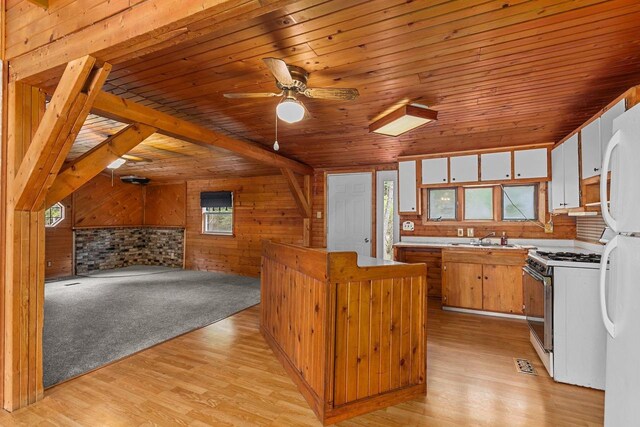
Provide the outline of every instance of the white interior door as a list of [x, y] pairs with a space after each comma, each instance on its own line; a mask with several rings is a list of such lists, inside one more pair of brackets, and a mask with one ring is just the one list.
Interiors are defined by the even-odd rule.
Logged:
[[381, 171], [377, 172], [376, 193], [376, 240], [377, 246], [376, 257], [382, 259], [393, 260], [393, 254], [391, 249], [393, 244], [399, 242], [400, 230], [400, 219], [398, 211], [398, 175], [396, 171]]
[[331, 251], [354, 251], [363, 256], [371, 256], [372, 220], [372, 173], [352, 173], [350, 174], [331, 174], [327, 176], [327, 249]]

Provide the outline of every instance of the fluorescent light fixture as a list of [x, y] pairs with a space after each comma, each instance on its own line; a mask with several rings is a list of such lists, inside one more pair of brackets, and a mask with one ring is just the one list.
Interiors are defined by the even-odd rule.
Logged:
[[300, 102], [293, 98], [290, 97], [285, 99], [277, 105], [276, 111], [278, 118], [286, 122], [290, 123], [294, 123], [298, 122], [303, 119], [305, 110]]
[[437, 119], [437, 111], [431, 110], [422, 105], [414, 104], [409, 104], [397, 109], [373, 123], [369, 127], [368, 131], [390, 136], [398, 136]]
[[117, 169], [124, 165], [126, 162], [126, 160], [122, 158], [118, 158], [108, 165], [107, 168], [113, 170]]

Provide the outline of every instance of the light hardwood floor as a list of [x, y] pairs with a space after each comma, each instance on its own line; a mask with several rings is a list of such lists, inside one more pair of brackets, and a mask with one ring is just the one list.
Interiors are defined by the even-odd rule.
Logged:
[[[259, 307], [253, 307], [218, 323], [171, 340], [106, 367], [47, 390], [43, 401], [11, 414], [0, 412], [0, 425], [41, 425], [122, 426], [150, 424], [203, 426], [207, 425], [319, 425], [315, 417], [259, 333]], [[428, 321], [428, 392], [426, 397], [340, 423], [345, 426], [399, 426], [418, 425], [441, 426], [557, 426], [570, 425], [593, 426], [602, 424], [604, 394], [598, 391], [555, 383], [548, 377], [528, 341], [528, 331], [524, 322], [440, 311], [436, 302], [430, 302]], [[516, 373], [513, 357], [526, 357], [536, 365], [539, 375], [532, 376]]]

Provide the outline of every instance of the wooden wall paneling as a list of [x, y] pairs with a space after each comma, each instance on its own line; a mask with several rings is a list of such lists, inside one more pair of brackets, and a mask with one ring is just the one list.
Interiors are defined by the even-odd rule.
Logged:
[[144, 211], [144, 225], [159, 226], [186, 226], [186, 183], [177, 183], [179, 184], [156, 185], [145, 186]]
[[73, 203], [72, 196], [68, 196], [61, 201], [65, 209], [65, 219], [54, 227], [47, 227], [45, 230], [45, 279], [72, 276], [73, 272]]
[[430, 297], [440, 298], [442, 294], [442, 254], [440, 248], [420, 248], [394, 247], [394, 259], [401, 262], [412, 263], [424, 263], [427, 267], [426, 279], [427, 289], [427, 296]]
[[[260, 275], [260, 257], [263, 239], [278, 242], [303, 244], [303, 220], [298, 213], [298, 209], [291, 195], [288, 185], [283, 176], [272, 176], [230, 179], [187, 181], [186, 247], [186, 268], [199, 270], [222, 271], [255, 276]], [[200, 204], [200, 195], [201, 191], [234, 191], [234, 215], [235, 225], [234, 236], [211, 235], [202, 233], [202, 214]]]
[[74, 227], [98, 227], [121, 226], [139, 226], [144, 224], [144, 186], [124, 183], [117, 177], [111, 183], [111, 177], [106, 175], [99, 175], [80, 188], [74, 195]]

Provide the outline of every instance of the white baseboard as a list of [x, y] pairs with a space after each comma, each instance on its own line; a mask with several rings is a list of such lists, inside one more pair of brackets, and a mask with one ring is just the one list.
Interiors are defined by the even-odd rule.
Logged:
[[493, 317], [507, 318], [511, 319], [526, 320], [526, 317], [523, 315], [486, 311], [481, 310], [469, 309], [454, 307], [443, 306], [442, 309], [446, 311], [461, 312], [461, 313], [474, 314]]

